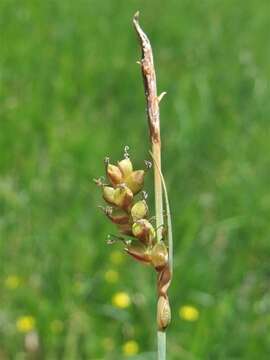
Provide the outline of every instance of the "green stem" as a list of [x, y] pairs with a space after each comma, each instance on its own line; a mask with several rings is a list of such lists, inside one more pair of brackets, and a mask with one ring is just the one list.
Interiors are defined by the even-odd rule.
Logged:
[[166, 332], [158, 331], [157, 334], [158, 352], [158, 360], [166, 360]]
[[[163, 212], [162, 184], [161, 173], [161, 152], [160, 141], [157, 142], [152, 139], [153, 161], [154, 173], [154, 178], [155, 200], [155, 213], [156, 219], [157, 237], [157, 241], [161, 241], [162, 239]], [[157, 348], [158, 360], [166, 360], [166, 332], [157, 331]]]

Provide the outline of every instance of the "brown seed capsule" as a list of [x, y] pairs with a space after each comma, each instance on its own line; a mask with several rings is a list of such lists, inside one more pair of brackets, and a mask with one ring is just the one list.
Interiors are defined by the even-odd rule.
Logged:
[[160, 296], [158, 300], [157, 309], [157, 322], [158, 330], [163, 331], [165, 330], [170, 323], [171, 319], [171, 311], [169, 302], [168, 297], [166, 297]]
[[144, 246], [131, 244], [126, 247], [125, 250], [127, 253], [140, 262], [149, 263], [151, 262], [151, 258], [147, 250]]
[[132, 173], [133, 169], [133, 166], [131, 160], [129, 158], [125, 158], [127, 159], [124, 159], [119, 162], [118, 161], [118, 166], [124, 178], [128, 176]]
[[114, 196], [114, 204], [118, 206], [123, 209], [127, 209], [131, 203], [133, 199], [133, 194], [132, 192], [126, 185], [122, 184], [115, 189]]
[[150, 245], [153, 241], [155, 237], [155, 231], [153, 227], [149, 221], [145, 219], [142, 219], [138, 220], [133, 224], [132, 229], [133, 235], [145, 244], [148, 245]]
[[146, 217], [146, 216], [148, 212], [148, 208], [145, 200], [141, 200], [136, 203], [135, 203], [131, 209], [131, 214], [133, 221], [136, 221]]
[[107, 175], [112, 185], [115, 186], [123, 182], [123, 178], [122, 174], [120, 170], [117, 166], [110, 164], [108, 164], [107, 169]]
[[151, 253], [152, 262], [153, 266], [157, 269], [164, 267], [168, 262], [168, 251], [166, 246], [164, 242], [162, 241], [158, 241], [153, 247]]
[[107, 216], [113, 223], [118, 224], [128, 224], [129, 222], [129, 215], [125, 212], [119, 209], [111, 207], [106, 207], [104, 210], [104, 211]]
[[133, 171], [130, 175], [125, 178], [125, 182], [126, 184], [130, 189], [133, 193], [134, 195], [136, 194], [142, 189], [144, 181], [144, 170], [136, 170], [138, 171]]
[[109, 186], [103, 186], [103, 196], [104, 200], [108, 202], [110, 204], [114, 204], [114, 197], [115, 189]]

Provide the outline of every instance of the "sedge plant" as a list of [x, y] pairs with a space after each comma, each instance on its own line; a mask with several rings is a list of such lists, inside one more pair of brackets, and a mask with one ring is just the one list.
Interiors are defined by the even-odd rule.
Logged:
[[[167, 292], [171, 282], [173, 266], [172, 260], [173, 256], [172, 229], [169, 202], [166, 187], [161, 168], [161, 144], [160, 133], [159, 104], [165, 93], [157, 96], [156, 78], [151, 45], [148, 38], [140, 26], [138, 21], [139, 13], [137, 12], [132, 20], [139, 39], [142, 52], [142, 59], [138, 62], [141, 67], [146, 99], [148, 121], [151, 145], [150, 153], [152, 160], [154, 172], [155, 216], [155, 224], [152, 224], [146, 193], [143, 189], [146, 170], [151, 168], [151, 162], [146, 161], [146, 168], [137, 170], [133, 169], [133, 164], [128, 152], [128, 147], [125, 147], [124, 156], [117, 164], [112, 164], [107, 157], [105, 161], [106, 181], [101, 178], [94, 181], [101, 189], [103, 198], [107, 205], [100, 207], [109, 220], [116, 225], [119, 234], [115, 236], [109, 235], [108, 240], [109, 245], [120, 240], [123, 244], [123, 250], [134, 259], [141, 263], [151, 265], [157, 274], [157, 360], [166, 360], [166, 330], [171, 320], [171, 311]], [[163, 194], [165, 202], [165, 212], [163, 208]]]

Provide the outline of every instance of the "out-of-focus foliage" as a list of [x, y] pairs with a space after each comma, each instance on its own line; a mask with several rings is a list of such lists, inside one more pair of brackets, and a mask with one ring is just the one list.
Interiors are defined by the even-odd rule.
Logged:
[[[168, 92], [162, 104], [163, 169], [170, 195], [174, 227], [175, 251], [175, 274], [170, 292], [173, 320], [168, 330], [168, 360], [233, 359], [268, 359], [270, 351], [270, 297], [269, 286], [270, 252], [270, 194], [269, 190], [270, 148], [270, 92], [269, 1], [233, 0], [109, 1], [77, 0], [24, 1], [2, 0], [0, 4], [1, 43], [0, 74], [0, 359], [23, 359], [32, 352], [37, 359], [116, 359], [137, 354], [133, 359], [151, 359], [155, 350], [155, 277], [151, 270], [138, 265], [120, 253], [120, 246], [109, 247], [105, 243], [106, 234], [115, 230], [99, 213], [100, 194], [91, 180], [103, 173], [103, 158], [108, 155], [115, 161], [121, 157], [124, 145], [130, 145], [132, 159], [139, 168], [147, 156], [149, 147], [141, 72], [135, 63], [140, 53], [130, 19], [137, 9], [141, 9], [141, 23], [151, 39], [154, 49], [159, 88]], [[151, 172], [146, 187], [153, 202]]]

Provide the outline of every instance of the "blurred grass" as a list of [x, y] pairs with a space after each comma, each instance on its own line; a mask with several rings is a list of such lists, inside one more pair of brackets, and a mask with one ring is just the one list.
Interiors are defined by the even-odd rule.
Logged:
[[[142, 268], [129, 259], [109, 255], [115, 250], [106, 246], [103, 240], [112, 228], [96, 209], [101, 197], [90, 179], [103, 174], [103, 159], [107, 154], [114, 160], [120, 159], [124, 144], [128, 144], [135, 162], [139, 167], [148, 155], [148, 140], [141, 75], [135, 62], [139, 57], [139, 48], [131, 24], [131, 17], [137, 9], [141, 9], [141, 21], [153, 44], [160, 91], [166, 90], [168, 94], [162, 105], [163, 164], [173, 211], [175, 247], [175, 277], [170, 291], [173, 313], [173, 322], [168, 331], [168, 359], [232, 359], [268, 359], [270, 351], [269, 232], [270, 197], [269, 192], [270, 145], [269, 104], [270, 49], [268, 45], [269, 1], [215, 1], [175, 0], [165, 3], [161, 1], [123, 1], [99, 2], [91, 0], [65, 1], [28, 1], [2, 0], [0, 4], [1, 42], [0, 71], [0, 282], [0, 359], [42, 358], [49, 359], [120, 359], [123, 344], [131, 339], [139, 343], [140, 359], [149, 359], [155, 348], [155, 275], [147, 268]], [[16, 320], [25, 315], [34, 317], [40, 345], [36, 355], [28, 355], [25, 336], [16, 329]], [[118, 291], [128, 292], [133, 302], [127, 309], [116, 309], [111, 304], [111, 298]], [[179, 318], [178, 309], [187, 304], [199, 309], [198, 321], [189, 322]], [[105, 283], [104, 274], [109, 268], [119, 272], [119, 280], [114, 283]], [[147, 180], [147, 190], [151, 193], [151, 181]], [[13, 275], [17, 281], [11, 287]]]

